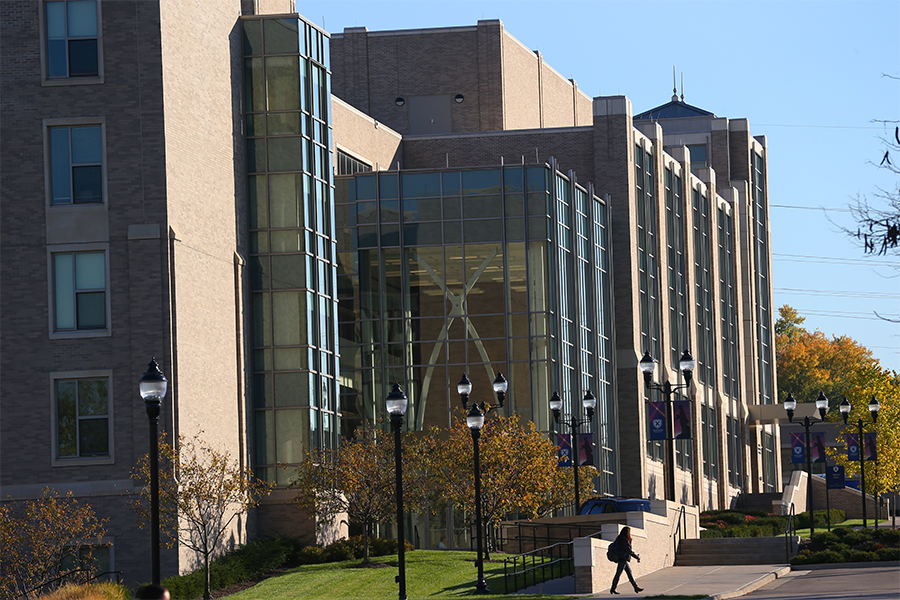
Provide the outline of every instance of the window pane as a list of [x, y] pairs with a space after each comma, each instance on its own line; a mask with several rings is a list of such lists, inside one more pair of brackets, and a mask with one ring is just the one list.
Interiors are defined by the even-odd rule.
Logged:
[[254, 20], [242, 21], [243, 27], [244, 55], [262, 54], [261, 31], [261, 25], [262, 21]]
[[105, 270], [105, 255], [101, 252], [96, 253], [75, 253], [76, 290], [105, 289], [106, 285]]
[[79, 428], [79, 436], [80, 456], [84, 456], [109, 455], [109, 426], [108, 419], [104, 418], [102, 419], [84, 419], [80, 421]]
[[402, 178], [403, 190], [403, 198], [409, 198], [436, 196], [440, 196], [440, 173], [422, 173], [420, 174], [403, 174]]
[[[274, 113], [268, 115], [268, 135], [301, 134], [301, 120], [300, 122], [301, 113], [297, 112], [289, 113]], [[265, 133], [260, 128], [258, 135]]]
[[309, 414], [309, 410], [282, 410], [276, 412], [276, 429], [275, 433], [277, 442], [276, 459], [279, 463], [299, 463], [303, 458], [304, 450], [310, 437]]
[[266, 176], [250, 176], [249, 181], [248, 188], [250, 208], [250, 229], [267, 228], [266, 180]]
[[245, 91], [246, 95], [247, 111], [262, 111], [266, 110], [265, 103], [265, 89], [263, 65], [263, 59], [259, 58], [245, 59]]
[[95, 0], [71, 0], [67, 2], [68, 30], [69, 37], [84, 37], [97, 35], [97, 21]]
[[273, 175], [269, 176], [270, 202], [270, 227], [274, 228], [289, 227], [295, 228], [301, 226], [300, 215], [300, 207], [302, 203], [302, 176], [298, 174], [292, 175]]
[[90, 40], [69, 40], [68, 44], [69, 50], [69, 76], [89, 76], [98, 74], [98, 58], [97, 39]]
[[257, 464], [270, 464], [274, 463], [273, 441], [274, 441], [274, 415], [273, 411], [258, 411], [255, 413], [256, 447], [256, 460]]
[[265, 41], [265, 54], [278, 54], [299, 53], [299, 45], [298, 20], [293, 18], [286, 18], [282, 19], [267, 19], [263, 21], [264, 25]]
[[91, 292], [89, 293], [79, 293], [76, 298], [78, 315], [77, 322], [78, 329], [91, 329], [102, 328], [106, 326], [106, 313], [105, 292]]
[[248, 171], [252, 173], [266, 172], [265, 143], [265, 139], [247, 139], [248, 166]]
[[54, 128], [49, 130], [50, 140], [51, 182], [51, 191], [53, 203], [66, 203], [71, 201], [69, 150], [69, 128]]
[[253, 345], [257, 347], [271, 345], [271, 317], [268, 300], [268, 294], [254, 293], [252, 296], [252, 308], [251, 313], [253, 320]]
[[46, 7], [47, 29], [48, 39], [57, 39], [66, 37], [65, 24], [65, 6], [64, 2], [55, 1], [46, 3]]
[[102, 161], [101, 140], [101, 130], [100, 126], [93, 126], [89, 127], [75, 127], [71, 129], [72, 149], [72, 159], [74, 164], [94, 163], [98, 163]]
[[303, 305], [300, 292], [281, 292], [272, 294], [274, 333], [274, 345], [296, 345], [309, 343], [305, 338], [306, 320], [306, 311]]
[[285, 348], [274, 350], [274, 370], [279, 371], [308, 369], [308, 364], [306, 359], [307, 353], [307, 348]]
[[56, 381], [57, 401], [57, 448], [58, 456], [75, 456], [77, 452], [76, 437], [76, 382], [72, 380]]
[[271, 231], [271, 253], [282, 253], [297, 252], [302, 250], [302, 232], [298, 230], [289, 230], [285, 231]]
[[303, 169], [303, 162], [304, 138], [300, 137], [291, 137], [287, 138], [268, 138], [267, 145], [269, 157], [268, 163], [269, 171], [299, 171]]
[[284, 256], [271, 256], [272, 274], [272, 285], [273, 289], [297, 289], [306, 287], [305, 255], [288, 255]]
[[54, 255], [56, 322], [56, 330], [75, 329], [74, 284], [73, 256], [69, 254]]
[[65, 39], [48, 39], [47, 57], [48, 77], [66, 77], [68, 74], [66, 53], [67, 43]]
[[293, 56], [285, 57], [269, 57], [265, 58], [266, 72], [266, 87], [267, 107], [268, 111], [279, 110], [300, 110], [299, 73], [299, 57]]
[[[307, 378], [311, 375], [308, 373], [274, 373], [275, 407], [300, 406], [308, 406]], [[279, 411], [278, 418], [285, 412]], [[280, 456], [278, 460], [283, 460]]]
[[107, 379], [86, 379], [78, 381], [79, 416], [98, 416], [107, 415], [108, 383]]
[[101, 166], [90, 166], [74, 167], [72, 170], [72, 178], [74, 201], [76, 203], [85, 203], [102, 202], [102, 177]]
[[462, 173], [462, 180], [463, 194], [475, 194], [500, 193], [500, 170], [491, 170], [489, 171], [468, 171]]

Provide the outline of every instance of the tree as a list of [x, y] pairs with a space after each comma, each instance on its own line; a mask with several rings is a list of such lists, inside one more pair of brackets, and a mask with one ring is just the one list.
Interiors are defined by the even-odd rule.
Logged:
[[[177, 448], [168, 443], [164, 432], [160, 437], [159, 449], [160, 457], [159, 491], [160, 503], [160, 528], [169, 548], [177, 543], [199, 554], [202, 558], [205, 572], [204, 599], [210, 599], [210, 559], [217, 550], [221, 539], [234, 520], [256, 506], [273, 489], [273, 484], [258, 479], [249, 468], [244, 468], [232, 461], [229, 452], [210, 447], [203, 442], [202, 431], [190, 438], [180, 436]], [[150, 482], [149, 455], [144, 455], [133, 468], [131, 477], [143, 485], [132, 505], [139, 515], [139, 527], [149, 524]]]
[[[517, 415], [487, 419], [482, 430], [480, 442], [482, 486], [482, 515], [484, 524], [496, 528], [507, 515], [517, 512], [531, 518], [543, 516], [574, 502], [574, 487], [571, 470], [559, 468], [557, 447], [529, 421], [523, 428]], [[473, 440], [464, 419], [457, 419], [449, 430], [431, 428], [422, 442], [422, 448], [415, 453], [426, 461], [425, 469], [432, 487], [438, 490], [458, 509], [465, 509], [471, 523], [474, 491]], [[594, 467], [580, 467], [582, 497], [589, 497], [592, 489], [592, 478], [598, 473]]]
[[82, 504], [75, 500], [71, 491], [61, 498], [56, 490], [45, 488], [39, 499], [0, 504], [0, 555], [2, 562], [0, 573], [0, 597], [27, 597], [34, 592], [39, 594], [43, 589], [57, 587], [65, 583], [84, 581], [93, 576], [93, 549], [102, 545], [105, 520], [98, 519], [91, 505]]
[[[396, 507], [394, 445], [391, 434], [380, 429], [370, 423], [365, 423], [356, 430], [354, 439], [343, 439], [339, 447], [313, 450], [304, 458], [291, 485], [298, 492], [295, 501], [299, 507], [316, 516], [317, 524], [333, 522], [340, 514], [346, 513], [350, 520], [362, 526], [364, 538], [364, 553], [363, 564], [369, 564], [369, 538], [372, 527], [377, 523], [393, 520]], [[406, 463], [412, 453], [404, 452], [404, 471], [409, 468]]]
[[[792, 391], [798, 402], [813, 402], [821, 390], [829, 398], [830, 410], [828, 419], [834, 422], [842, 421], [837, 405], [847, 396], [853, 408], [845, 431], [853, 433], [860, 416], [870, 432], [872, 427], [867, 405], [873, 395], [879, 399], [881, 410], [874, 428], [877, 432], [878, 470], [873, 462], [866, 464], [867, 491], [873, 493], [896, 489], [900, 484], [900, 374], [883, 368], [868, 349], [846, 336], [828, 338], [818, 330], [811, 332], [801, 327], [803, 320], [792, 307], [785, 305], [779, 309], [780, 316], [775, 326], [776, 336], [777, 387], [785, 393]], [[838, 464], [844, 464], [849, 476], [859, 476], [859, 462], [846, 462], [846, 452], [840, 449], [829, 453]]]

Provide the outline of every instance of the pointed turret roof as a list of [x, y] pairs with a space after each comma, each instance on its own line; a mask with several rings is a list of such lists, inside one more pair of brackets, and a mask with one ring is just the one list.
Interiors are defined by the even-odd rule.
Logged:
[[633, 120], [650, 119], [655, 120], [660, 119], [679, 118], [702, 117], [717, 117], [714, 113], [699, 108], [678, 100], [673, 95], [673, 100], [667, 103], [634, 116]]

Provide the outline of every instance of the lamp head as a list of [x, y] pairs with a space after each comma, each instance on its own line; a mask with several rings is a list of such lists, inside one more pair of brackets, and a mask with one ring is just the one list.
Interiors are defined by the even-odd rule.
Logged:
[[558, 423], [559, 421], [562, 404], [562, 401], [557, 391], [554, 391], [551, 397], [550, 402], [550, 408], [553, 414], [555, 422]]
[[597, 403], [597, 399], [589, 389], [585, 395], [582, 401], [584, 407], [587, 412], [589, 420], [593, 420], [594, 411], [596, 407]]
[[679, 368], [683, 375], [686, 382], [689, 383], [692, 381], [692, 374], [696, 364], [695, 360], [686, 348], [679, 361]]
[[828, 408], [828, 399], [821, 390], [815, 402], [815, 403], [820, 415], [820, 419], [824, 421]]
[[458, 392], [460, 394], [462, 403], [464, 408], [468, 411], [468, 404], [469, 396], [472, 390], [472, 385], [466, 373], [464, 373], [457, 386]]
[[848, 421], [848, 417], [851, 409], [851, 406], [845, 395], [842, 401], [839, 406], [839, 410], [840, 410], [844, 425], [846, 425]]
[[880, 405], [878, 401], [876, 396], [873, 395], [871, 401], [868, 406], [870, 412], [874, 423], [877, 419], [877, 417], [880, 409]]
[[794, 411], [796, 409], [797, 403], [793, 396], [790, 391], [783, 404], [788, 416], [789, 422], [792, 422]]
[[645, 385], [649, 385], [652, 381], [653, 374], [656, 366], [655, 361], [648, 351], [645, 353], [639, 363], [639, 367], [644, 377]]
[[498, 399], [498, 403], [499, 407], [503, 407], [505, 397], [508, 387], [508, 383], [502, 374], [503, 373], [499, 371], [493, 383], [493, 389]]
[[484, 424], [484, 415], [477, 403], [473, 403], [467, 415], [466, 421], [468, 426], [472, 432], [473, 437], [477, 437]]
[[140, 393], [145, 402], [150, 403], [159, 403], [165, 397], [167, 389], [167, 379], [161, 371], [153, 356], [146, 371], [139, 381], [139, 387]]
[[388, 412], [392, 418], [398, 417], [403, 418], [408, 407], [408, 399], [406, 395], [402, 390], [399, 383], [395, 382], [391, 391], [386, 398], [386, 407]]

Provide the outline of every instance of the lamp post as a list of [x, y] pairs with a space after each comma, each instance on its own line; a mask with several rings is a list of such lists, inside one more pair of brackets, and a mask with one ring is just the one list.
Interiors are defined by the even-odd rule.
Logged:
[[[810, 430], [812, 423], [809, 416], [805, 416], [802, 424], [805, 430], [805, 458], [808, 477], [807, 488], [807, 502], [810, 519], [810, 534], [815, 533], [815, 529], [812, 484]], [[815, 402], [820, 416], [820, 422], [824, 421], [828, 406], [828, 399], [821, 390]], [[783, 404], [788, 416], [789, 422], [792, 422], [794, 411], [797, 405], [797, 402], [790, 391]]]
[[676, 502], [674, 434], [672, 396], [676, 391], [689, 388], [692, 380], [692, 374], [696, 364], [690, 352], [686, 349], [680, 359], [679, 368], [684, 378], [684, 383], [674, 384], [667, 380], [662, 385], [652, 382], [656, 364], [650, 353], [646, 352], [640, 361], [639, 366], [644, 378], [644, 384], [647, 389], [658, 390], [663, 394], [666, 404], [666, 438], [667, 444], [666, 455], [667, 469], [669, 476], [667, 483], [666, 498]]
[[574, 478], [575, 494], [575, 514], [579, 515], [580, 505], [579, 470], [580, 454], [578, 444], [579, 427], [583, 424], [590, 423], [593, 421], [594, 410], [597, 402], [596, 398], [590, 390], [588, 390], [582, 400], [582, 406], [586, 410], [588, 415], [587, 419], [580, 419], [573, 415], [567, 420], [560, 420], [562, 404], [562, 400], [557, 391], [554, 391], [550, 399], [550, 406], [555, 422], [569, 426], [572, 433]]
[[403, 496], [402, 485], [401, 440], [401, 430], [404, 416], [408, 406], [408, 399], [399, 384], [395, 382], [391, 391], [386, 398], [386, 407], [390, 417], [395, 439], [396, 496], [398, 535], [398, 562], [399, 572], [395, 580], [399, 585], [399, 600], [407, 600], [405, 572], [405, 542]]
[[473, 443], [473, 456], [475, 491], [476, 547], [477, 551], [476, 565], [477, 569], [476, 593], [490, 593], [484, 577], [483, 560], [483, 546], [481, 492], [481, 475], [479, 442], [485, 418], [485, 414], [493, 409], [502, 407], [508, 387], [508, 382], [499, 371], [493, 383], [493, 388], [498, 400], [498, 405], [489, 405], [484, 402], [479, 403], [473, 402], [469, 407], [469, 400], [473, 385], [465, 372], [457, 387], [464, 408], [468, 411], [466, 421], [472, 435]]
[[161, 403], [167, 391], [167, 380], [153, 356], [147, 370], [139, 381], [139, 391], [144, 401], [149, 421], [150, 451], [151, 505], [151, 555], [152, 583], [158, 585], [160, 581], [160, 549], [159, 526], [159, 508], [158, 425]]
[[[863, 527], [867, 529], [866, 499], [864, 462], [865, 460], [863, 420], [860, 416], [857, 423], [859, 451], [860, 473], [860, 480], [862, 503]], [[844, 424], [847, 425], [848, 421], [848, 417], [851, 409], [851, 405], [845, 397], [839, 406]], [[880, 409], [880, 405], [874, 394], [871, 401], [868, 406], [874, 424], [877, 420], [878, 413]], [[877, 514], [875, 521], [877, 528]]]

